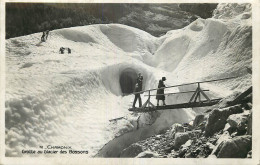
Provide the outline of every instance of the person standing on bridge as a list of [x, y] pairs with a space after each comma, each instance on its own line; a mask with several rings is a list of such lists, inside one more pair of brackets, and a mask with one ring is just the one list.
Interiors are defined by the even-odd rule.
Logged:
[[164, 88], [162, 89], [157, 89], [156, 100], [157, 98], [157, 106], [159, 106], [159, 100], [162, 100], [163, 102], [164, 107], [166, 105], [165, 102], [164, 87], [166, 87], [164, 83], [164, 82], [166, 79], [166, 77], [162, 77], [161, 81], [160, 79], [159, 81], [158, 88]]
[[[141, 73], [139, 73], [138, 76], [134, 91], [134, 92], [138, 92], [142, 91], [142, 87], [143, 75], [142, 77]], [[142, 102], [140, 94], [142, 93], [136, 93], [135, 96], [133, 104], [133, 108], [135, 108], [135, 105], [138, 98], [139, 103], [139, 107], [143, 106], [142, 105]]]

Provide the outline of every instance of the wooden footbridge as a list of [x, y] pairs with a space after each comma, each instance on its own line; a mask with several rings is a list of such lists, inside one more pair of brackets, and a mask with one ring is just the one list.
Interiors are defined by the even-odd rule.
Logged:
[[[205, 83], [207, 83], [217, 81], [222, 81], [224, 80], [238, 78], [236, 77], [228, 77], [230, 78], [225, 78], [213, 80], [196, 82], [183, 84], [171, 86], [160, 88], [151, 89], [133, 93], [131, 94], [137, 94], [147, 92], [148, 92], [148, 95], [144, 95], [149, 97], [148, 98], [146, 102], [141, 106], [143, 107], [135, 108], [129, 108], [129, 111], [138, 112], [150, 112], [159, 110], [174, 109], [186, 108], [201, 107], [211, 106], [216, 104], [223, 98], [214, 99], [210, 99], [209, 96], [207, 96], [205, 92], [207, 92], [210, 90], [202, 90], [200, 84]], [[173, 93], [166, 93], [161, 95], [168, 95], [188, 93], [193, 93], [188, 103], [175, 104], [160, 106], [154, 106], [151, 102], [150, 100], [152, 96], [158, 96], [156, 95], [151, 95], [151, 91], [154, 91], [160, 89], [171, 88], [184, 86], [191, 85], [193, 84], [197, 84], [197, 87], [195, 91], [185, 91]], [[203, 101], [202, 97], [203, 95], [204, 99]]]

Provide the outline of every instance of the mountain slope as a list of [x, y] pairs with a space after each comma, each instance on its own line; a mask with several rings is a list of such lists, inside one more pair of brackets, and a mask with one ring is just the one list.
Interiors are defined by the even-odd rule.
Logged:
[[192, 4], [192, 9], [188, 6], [184, 8], [180, 8], [178, 4], [173, 3], [169, 4], [164, 4], [118, 3], [49, 3], [6, 3], [6, 38], [11, 38], [19, 36], [26, 35], [47, 30], [51, 30], [77, 26], [82, 26], [94, 24], [99, 24], [118, 23], [127, 25], [141, 29], [155, 36], [163, 35], [168, 31], [174, 29], [182, 28], [192, 22], [198, 17], [207, 18], [212, 16], [212, 12], [217, 4]]

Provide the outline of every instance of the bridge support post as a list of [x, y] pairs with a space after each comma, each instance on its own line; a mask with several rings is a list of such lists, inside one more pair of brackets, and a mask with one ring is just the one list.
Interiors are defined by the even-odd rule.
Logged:
[[142, 105], [142, 108], [144, 108], [148, 106], [149, 107], [150, 106], [151, 107], [155, 107], [150, 101], [150, 96], [151, 98], [150, 91], [148, 91], [149, 95], [148, 93], [148, 98], [146, 102]]
[[201, 94], [208, 100], [206, 101], [210, 101], [209, 97], [202, 91], [204, 90], [201, 90], [200, 85], [200, 83], [198, 83], [198, 86], [195, 92], [192, 96], [190, 100], [189, 101], [190, 104], [193, 100], [194, 98], [194, 104], [196, 102], [199, 97], [199, 103], [201, 103], [201, 98], [200, 94]]

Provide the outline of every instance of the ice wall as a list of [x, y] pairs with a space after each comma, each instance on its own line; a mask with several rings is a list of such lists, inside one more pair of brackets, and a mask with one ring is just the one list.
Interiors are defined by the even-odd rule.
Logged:
[[247, 67], [251, 68], [252, 58], [252, 38], [251, 11], [251, 4], [219, 4], [216, 10], [213, 18], [205, 19], [198, 19], [183, 29], [171, 31], [161, 38], [163, 42], [155, 53], [154, 65], [162, 69], [172, 72], [176, 79], [180, 79], [183, 82], [190, 82], [202, 80], [218, 79], [219, 78], [237, 76], [237, 79], [228, 81], [223, 83], [213, 84], [218, 85], [227, 90], [244, 90], [251, 85], [250, 76], [246, 71]]

